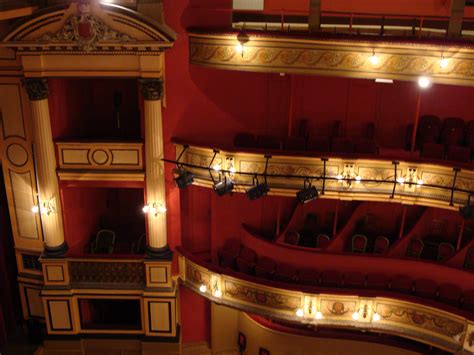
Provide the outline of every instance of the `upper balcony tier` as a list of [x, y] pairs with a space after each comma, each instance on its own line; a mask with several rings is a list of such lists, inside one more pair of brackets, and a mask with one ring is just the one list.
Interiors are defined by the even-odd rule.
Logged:
[[321, 198], [332, 198], [346, 200], [384, 201], [436, 207], [455, 210], [467, 203], [474, 186], [474, 174], [472, 170], [414, 160], [400, 160], [378, 156], [367, 157], [327, 155], [315, 155], [319, 153], [285, 154], [275, 151], [253, 151], [232, 150], [220, 151], [204, 147], [192, 146], [182, 150], [186, 145], [177, 147], [177, 159], [181, 168], [193, 172], [195, 184], [215, 189], [218, 181], [233, 181], [233, 191], [244, 192], [256, 184], [266, 182], [269, 188], [269, 193], [282, 196], [293, 196], [304, 187], [315, 186]]

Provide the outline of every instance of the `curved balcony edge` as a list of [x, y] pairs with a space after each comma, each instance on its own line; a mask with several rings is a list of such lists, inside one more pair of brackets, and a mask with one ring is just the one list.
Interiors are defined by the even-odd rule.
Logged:
[[213, 302], [247, 312], [281, 319], [325, 326], [358, 329], [396, 335], [439, 347], [452, 352], [462, 351], [473, 352], [474, 324], [472, 320], [454, 313], [410, 301], [401, 300], [394, 298], [373, 296], [365, 297], [351, 294], [311, 293], [279, 286], [271, 286], [241, 278], [237, 275], [224, 274], [220, 268], [198, 259], [178, 246], [180, 283], [184, 286]]
[[[469, 202], [469, 195], [474, 194], [474, 171], [420, 162], [400, 161], [346, 157], [328, 158], [324, 157], [273, 155], [269, 160], [266, 168], [267, 159], [264, 153], [254, 153], [214, 149], [175, 143], [177, 147], [176, 152], [177, 160], [164, 160], [169, 163], [179, 163], [179, 166], [193, 173], [195, 185], [213, 188], [215, 183], [225, 177], [234, 181], [234, 192], [244, 192], [254, 184], [254, 177], [259, 176], [261, 181], [265, 175], [270, 189], [269, 194], [294, 197], [301, 189], [305, 180], [309, 181], [318, 189], [320, 198], [328, 198], [346, 200], [375, 201], [400, 203], [410, 205], [418, 205], [455, 210]], [[184, 152], [180, 147], [187, 146]]]

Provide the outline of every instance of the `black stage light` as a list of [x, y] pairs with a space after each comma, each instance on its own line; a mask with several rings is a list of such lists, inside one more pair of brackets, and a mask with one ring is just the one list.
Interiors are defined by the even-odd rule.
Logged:
[[217, 182], [214, 186], [214, 190], [217, 194], [219, 196], [224, 196], [225, 194], [229, 193], [233, 190], [234, 186], [234, 182], [232, 180], [225, 178], [224, 180]]
[[175, 169], [174, 174], [175, 174], [175, 178], [174, 179], [176, 184], [179, 189], [183, 189], [192, 184], [194, 180], [194, 176], [195, 175], [190, 172], [183, 169]]
[[270, 190], [267, 184], [265, 183], [261, 184], [258, 184], [254, 186], [247, 191], [247, 195], [250, 200], [255, 200], [266, 195], [269, 191]]
[[474, 217], [474, 206], [473, 204], [469, 204], [465, 206], [461, 206], [459, 209], [459, 212], [462, 217], [467, 220], [469, 219], [473, 219]]
[[318, 192], [315, 186], [310, 186], [304, 188], [296, 193], [297, 200], [302, 203], [307, 203], [317, 198], [318, 196]]

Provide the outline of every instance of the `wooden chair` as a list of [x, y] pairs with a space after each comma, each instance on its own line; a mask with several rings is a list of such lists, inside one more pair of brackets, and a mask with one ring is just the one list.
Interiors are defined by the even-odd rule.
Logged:
[[116, 236], [115, 232], [111, 230], [107, 229], [100, 229], [97, 233], [91, 244], [91, 252], [94, 254], [112, 254], [114, 248]]
[[424, 243], [422, 240], [418, 239], [412, 239], [409, 243], [406, 254], [408, 257], [419, 258], [420, 258], [424, 248]]
[[388, 249], [390, 244], [390, 240], [387, 237], [383, 236], [377, 236], [375, 241], [374, 250], [374, 254], [385, 254]]
[[355, 253], [365, 253], [366, 251], [368, 240], [366, 236], [359, 234], [355, 234], [352, 238], [352, 252]]

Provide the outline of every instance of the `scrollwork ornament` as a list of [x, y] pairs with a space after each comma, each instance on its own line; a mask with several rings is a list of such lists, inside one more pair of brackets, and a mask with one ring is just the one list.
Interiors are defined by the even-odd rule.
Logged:
[[160, 79], [140, 79], [139, 82], [140, 87], [145, 100], [160, 100], [162, 99], [163, 91], [163, 81]]
[[49, 94], [48, 85], [47, 79], [43, 78], [27, 78], [22, 80], [22, 84], [25, 88], [27, 92], [28, 96], [31, 101], [35, 101], [47, 99]]

